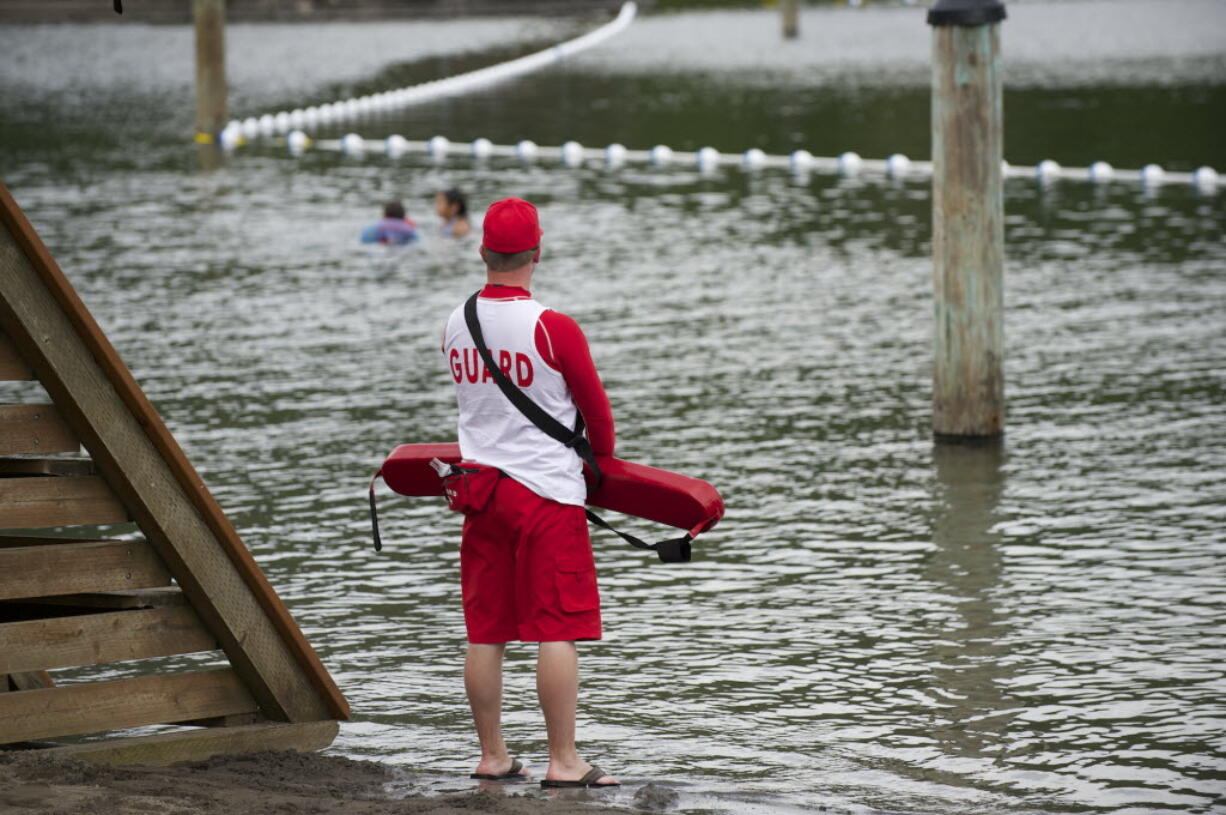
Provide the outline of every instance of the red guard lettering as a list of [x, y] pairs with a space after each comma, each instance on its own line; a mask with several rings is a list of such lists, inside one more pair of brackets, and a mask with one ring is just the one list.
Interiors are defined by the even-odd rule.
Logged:
[[512, 367], [513, 363], [511, 353], [504, 350], [498, 352], [499, 356], [499, 367], [502, 373], [509, 379], [512, 377]]
[[453, 378], [456, 383], [460, 382], [462, 378], [462, 365], [459, 352], [453, 348], [449, 354], [449, 365]]
[[478, 378], [479, 368], [479, 355], [477, 349], [463, 349], [463, 359], [464, 373], [467, 380], [471, 383], [476, 383]]
[[530, 387], [534, 379], [534, 372], [531, 360], [527, 355], [517, 352], [515, 355], [515, 367], [517, 384], [522, 388]]

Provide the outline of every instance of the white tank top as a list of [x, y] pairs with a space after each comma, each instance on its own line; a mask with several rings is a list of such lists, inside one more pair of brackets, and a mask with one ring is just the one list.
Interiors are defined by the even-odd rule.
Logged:
[[[560, 503], [583, 506], [587, 495], [580, 456], [540, 430], [507, 399], [486, 369], [465, 322], [462, 304], [449, 317], [444, 337], [443, 349], [450, 374], [455, 382], [459, 409], [458, 436], [463, 459], [498, 468], [536, 493]], [[486, 343], [498, 367], [538, 405], [568, 428], [575, 426], [577, 409], [563, 375], [545, 362], [536, 349], [535, 326], [545, 307], [530, 298], [501, 300], [477, 298], [477, 313]]]

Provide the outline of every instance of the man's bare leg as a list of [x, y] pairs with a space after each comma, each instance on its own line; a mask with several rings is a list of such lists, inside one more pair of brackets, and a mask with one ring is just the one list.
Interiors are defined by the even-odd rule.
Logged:
[[[575, 723], [578, 693], [578, 667], [577, 650], [573, 641], [540, 642], [537, 670], [537, 687], [540, 704], [545, 718], [549, 750], [549, 762], [546, 778], [552, 780], [578, 780], [592, 768], [578, 756], [575, 741]], [[617, 781], [608, 775], [599, 779], [599, 784], [613, 784]]]
[[[469, 643], [464, 672], [466, 690], [481, 748], [481, 758], [475, 773], [496, 775], [508, 772], [513, 763], [501, 733], [502, 671], [505, 643], [490, 644]], [[531, 774], [524, 770], [523, 775]]]

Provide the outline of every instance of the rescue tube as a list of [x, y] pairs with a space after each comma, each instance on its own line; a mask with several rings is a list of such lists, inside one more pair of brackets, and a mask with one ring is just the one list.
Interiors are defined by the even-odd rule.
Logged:
[[[691, 538], [714, 527], [723, 516], [724, 504], [719, 492], [707, 481], [608, 456], [598, 456], [597, 461], [603, 474], [600, 487], [588, 495], [588, 505], [646, 519], [685, 530]], [[439, 476], [429, 463], [435, 458], [449, 464], [461, 461], [459, 445], [455, 443], [402, 444], [395, 448], [383, 463], [380, 473], [388, 487], [399, 494], [410, 496], [443, 496], [443, 487]]]

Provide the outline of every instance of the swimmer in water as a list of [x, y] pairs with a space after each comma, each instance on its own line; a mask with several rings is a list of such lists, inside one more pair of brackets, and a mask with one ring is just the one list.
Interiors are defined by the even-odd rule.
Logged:
[[382, 219], [364, 229], [360, 236], [361, 243], [377, 243], [389, 245], [407, 245], [417, 241], [418, 235], [414, 222], [407, 217], [402, 203], [398, 199], [385, 203]]
[[467, 204], [465, 195], [457, 188], [453, 188], [438, 192], [435, 197], [435, 211], [442, 220], [441, 232], [445, 236], [460, 238], [467, 236], [471, 231], [467, 215]]

